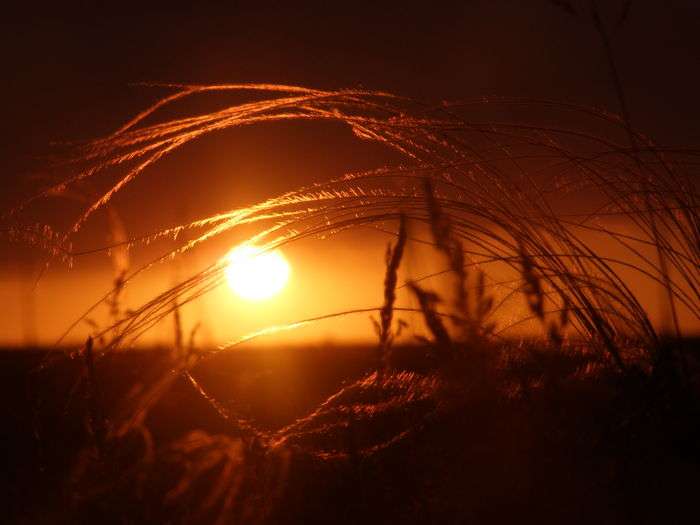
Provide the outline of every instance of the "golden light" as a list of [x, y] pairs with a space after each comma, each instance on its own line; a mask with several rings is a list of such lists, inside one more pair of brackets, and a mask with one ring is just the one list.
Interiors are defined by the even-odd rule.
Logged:
[[264, 252], [259, 248], [252, 245], [244, 244], [232, 249], [227, 256], [227, 265], [225, 272], [229, 286], [240, 298], [256, 301], [268, 299], [280, 292], [288, 280], [290, 273], [290, 266], [280, 250], [275, 250]]

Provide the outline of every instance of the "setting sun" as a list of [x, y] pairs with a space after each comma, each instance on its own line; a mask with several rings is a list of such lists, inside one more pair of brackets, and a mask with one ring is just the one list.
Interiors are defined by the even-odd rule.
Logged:
[[228, 264], [225, 271], [229, 286], [238, 296], [244, 299], [257, 301], [268, 299], [280, 292], [287, 282], [290, 272], [290, 266], [281, 251], [277, 250], [263, 252], [260, 248], [245, 244], [233, 248], [227, 255]]

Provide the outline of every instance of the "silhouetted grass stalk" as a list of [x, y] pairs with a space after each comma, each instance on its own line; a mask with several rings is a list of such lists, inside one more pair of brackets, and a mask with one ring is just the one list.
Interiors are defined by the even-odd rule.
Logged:
[[393, 336], [391, 328], [394, 311], [394, 306], [396, 299], [396, 290], [398, 279], [398, 271], [405, 248], [407, 237], [407, 228], [405, 216], [401, 215], [399, 223], [399, 230], [396, 244], [392, 247], [390, 243], [387, 247], [386, 258], [386, 264], [387, 268], [384, 283], [384, 304], [380, 311], [379, 342], [379, 365], [381, 369], [386, 368]]

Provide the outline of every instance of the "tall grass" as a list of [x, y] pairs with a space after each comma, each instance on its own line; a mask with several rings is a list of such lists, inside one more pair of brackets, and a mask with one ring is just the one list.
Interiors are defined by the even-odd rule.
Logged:
[[[190, 230], [192, 236], [164, 256], [124, 277], [125, 283], [158, 262], [176, 256], [216, 236], [246, 224], [261, 225], [252, 240], [268, 249], [308, 237], [365, 225], [395, 221], [403, 213], [408, 221], [429, 225], [438, 249], [447, 255], [449, 269], [462, 280], [467, 267], [477, 265], [487, 273], [498, 274], [499, 287], [530, 298], [535, 274], [543, 302], [531, 315], [541, 318], [565, 310], [573, 332], [608, 352], [622, 369], [626, 365], [617, 345], [624, 337], [641, 341], [651, 354], [658, 345], [659, 333], [630, 283], [630, 271], [666, 290], [676, 306], [694, 320], [700, 318], [700, 226], [693, 150], [665, 149], [632, 129], [638, 147], [622, 146], [615, 137], [628, 129], [622, 119], [597, 109], [545, 101], [499, 98], [432, 106], [384, 93], [355, 90], [327, 91], [276, 85], [232, 85], [210, 86], [169, 85], [175, 92], [145, 110], [115, 133], [82, 146], [73, 158], [76, 174], [39, 194], [36, 199], [67, 191], [89, 178], [104, 191], [76, 217], [72, 226], [53, 243], [56, 253], [75, 257], [70, 240], [86, 221], [137, 176], [148, 176], [147, 168], [182, 145], [222, 129], [280, 120], [331, 120], [346, 123], [358, 138], [379, 142], [406, 155], [406, 164], [362, 173], [348, 173], [337, 179], [318, 183], [244, 208], [238, 208], [121, 243], [133, 246]], [[109, 328], [120, 333], [115, 344], [127, 344], [169, 314], [175, 298], [184, 305], [221, 284], [224, 261], [220, 260], [142, 305]], [[149, 123], [163, 107], [191, 96], [214, 91], [228, 93], [255, 92], [256, 101], [236, 104], [214, 112]], [[577, 127], [560, 127], [534, 122], [474, 121], [469, 113], [515, 111], [520, 108], [574, 122]], [[624, 230], [606, 226], [601, 220], [612, 217], [625, 222]], [[455, 239], [448, 246], [442, 232], [447, 221]], [[623, 255], [609, 256], [604, 252], [612, 243], [620, 247]], [[652, 253], [662, 253], [666, 271]], [[464, 303], [466, 294], [455, 299]], [[509, 326], [497, 328], [503, 334]]]
[[[305, 120], [342, 122], [361, 140], [377, 142], [402, 154], [403, 164], [343, 175], [249, 205], [117, 243], [133, 249], [160, 238], [175, 238], [177, 246], [150, 263], [120, 277], [116, 289], [102, 299], [109, 304], [125, 284], [157, 264], [246, 224], [259, 228], [249, 241], [270, 249], [308, 238], [368, 225], [391, 230], [398, 224], [396, 244], [388, 249], [383, 304], [321, 317], [376, 311], [380, 370], [389, 367], [395, 313], [414, 309], [396, 305], [396, 291], [406, 285], [417, 300], [439, 362], [448, 362], [458, 347], [468, 361], [470, 348], [494, 338], [503, 338], [523, 324], [541, 325], [545, 339], [560, 349], [567, 337], [581, 341], [624, 373], [634, 369], [653, 374], [669, 347], [666, 332], [651, 321], [649, 310], [636, 290], [640, 283], [664, 290], [672, 307], [696, 323], [700, 320], [700, 221], [696, 151], [661, 147], [617, 116], [598, 109], [544, 100], [496, 98], [431, 105], [386, 93], [363, 90], [317, 90], [293, 86], [248, 84], [244, 85], [165, 85], [172, 93], [140, 113], [113, 134], [81, 146], [70, 161], [75, 175], [40, 193], [28, 206], [80, 186], [87, 180], [103, 188], [100, 195], [77, 214], [70, 229], [40, 241], [56, 256], [71, 258], [82, 255], [71, 248], [71, 240], [89, 219], [137, 177], [148, 176], [148, 168], [181, 146], [221, 130], [274, 121]], [[253, 444], [269, 451], [337, 429], [333, 419], [352, 412], [367, 399], [389, 411], [407, 403], [422, 404], [440, 386], [435, 378], [380, 373], [341, 390], [308, 416], [275, 433], [261, 432], [255, 425], [218, 404], [190, 373], [193, 367], [212, 356], [236, 346], [240, 341], [213, 350], [184, 347], [181, 335], [166, 374], [125, 399], [125, 416], [112, 422], [111, 435], [121, 438], [142, 427], [146, 413], [177, 377], [182, 375], [236, 427], [246, 448], [234, 441], [206, 456], [211, 439], [182, 441], [178, 450], [205, 454], [209, 468], [224, 461], [222, 476], [213, 493], [227, 510], [235, 494], [232, 471], [244, 464], [242, 453]], [[173, 314], [178, 321], [178, 308], [221, 286], [227, 261], [223, 258], [122, 315], [95, 336], [106, 344], [88, 352], [91, 360], [116, 349], [131, 347], [140, 336]], [[454, 282], [450, 299], [441, 297], [418, 278], [400, 284], [398, 270], [404, 253], [413, 242], [432, 243]], [[252, 92], [253, 101], [233, 103], [220, 110], [158, 120], [159, 111], [193, 96], [215, 93], [239, 97]], [[315, 321], [303, 318], [264, 333]], [[513, 304], [524, 305], [518, 318], [512, 319]], [[318, 458], [334, 458], [338, 451], [326, 450]], [[367, 447], [368, 452], [406, 432]], [[208, 468], [186, 474], [191, 481]], [[419, 238], [422, 231], [430, 231], [430, 239]], [[623, 141], [631, 133], [633, 148]], [[173, 498], [185, 490], [177, 486]]]

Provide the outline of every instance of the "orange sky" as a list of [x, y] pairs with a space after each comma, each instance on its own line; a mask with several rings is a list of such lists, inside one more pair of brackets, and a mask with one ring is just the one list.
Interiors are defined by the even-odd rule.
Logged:
[[[182, 308], [184, 330], [186, 337], [195, 324], [200, 323], [196, 341], [201, 346], [222, 345], [273, 325], [282, 325], [335, 312], [381, 306], [384, 274], [384, 252], [388, 236], [365, 228], [358, 232], [346, 232], [330, 238], [305, 240], [288, 245], [282, 249], [292, 269], [289, 281], [281, 293], [268, 300], [256, 302], [238, 298], [225, 283], [210, 294]], [[0, 302], [13, 305], [0, 319], [0, 345], [18, 346], [35, 343], [50, 345], [111, 286], [112, 273], [108, 264], [95, 265], [95, 261], [108, 262], [104, 253], [85, 260], [79, 259], [72, 270], [59, 265], [51, 268], [33, 289], [31, 282], [6, 273], [0, 281]], [[376, 337], [367, 312], [313, 323], [304, 327], [258, 338], [256, 344], [290, 343], [313, 344], [355, 342], [372, 342]], [[186, 277], [203, 263], [222, 254], [221, 250], [202, 248], [184, 256], [179, 262], [162, 263], [136, 279], [126, 289], [123, 300], [124, 308], [133, 308], [168, 288], [177, 276]], [[410, 242], [400, 272], [400, 283], [407, 279], [416, 278], [443, 269], [445, 264], [427, 247]], [[630, 271], [622, 270], [621, 275], [627, 279], [656, 322], [660, 322], [660, 288]], [[173, 342], [173, 317], [169, 317], [139, 341], [145, 345]], [[499, 329], [526, 313], [524, 299], [518, 297], [504, 307], [494, 318]], [[401, 312], [397, 317], [412, 321], [404, 337], [409, 342], [413, 336], [424, 333], [420, 318]], [[78, 345], [93, 329], [88, 323], [82, 321], [71, 333], [65, 342]], [[449, 287], [449, 277], [438, 277], [422, 283], [444, 293]], [[541, 327], [536, 323], [529, 323], [509, 333], [516, 335], [540, 333]], [[101, 328], [108, 324], [107, 308], [103, 306], [90, 316]], [[398, 306], [417, 307], [412, 298], [405, 289], [398, 291]], [[700, 326], [681, 311], [683, 328], [690, 333], [698, 333]], [[608, 245], [600, 252], [610, 256], [621, 256], [623, 251]], [[621, 224], [609, 220], [609, 226], [619, 228]]]
[[[272, 82], [323, 87], [361, 87], [390, 91], [433, 102], [498, 95], [564, 100], [617, 110], [617, 103], [599, 41], [590, 24], [555, 7], [553, 2], [531, 3], [476, 1], [435, 9], [373, 5], [371, 9], [334, 10], [326, 6], [207, 6], [208, 10], [144, 7], [138, 12], [114, 11], [110, 8], [58, 6], [37, 13], [7, 12], [1, 34], [3, 61], [9, 74], [0, 88], [9, 112], [0, 145], [4, 182], [0, 203], [3, 209], [36, 192], [52, 176], [65, 176], [67, 172], [47, 170], [53, 154], [61, 159], [59, 143], [104, 136], [163, 94], [134, 82]], [[137, 179], [113, 200], [131, 237], [247, 204], [320, 180], [396, 162], [397, 157], [376, 144], [356, 140], [347, 126], [306, 123], [259, 125], [244, 131], [225, 131], [183, 148]], [[203, 322], [202, 343], [222, 343], [263, 327], [336, 311], [381, 305], [385, 236], [363, 234], [303, 242], [284, 249], [293, 271], [288, 287], [274, 300], [257, 304], [243, 303], [224, 287], [184, 311], [185, 323]], [[665, 144], [685, 145], [700, 142], [700, 79], [696, 73], [700, 47], [693, 21], [699, 15], [697, 2], [681, 1], [662, 5], [635, 3], [625, 24], [614, 31], [613, 42], [633, 124]], [[11, 305], [0, 318], [0, 344], [51, 343], [110, 286], [112, 269], [105, 254], [79, 258], [71, 271], [55, 263], [34, 289], [29, 257], [13, 245], [0, 243], [0, 304]], [[174, 278], [228, 251], [240, 238], [228, 237], [182, 259], [179, 269], [162, 264], [127, 289], [127, 305], [134, 306], [172, 283]], [[374, 333], [365, 313], [278, 335], [286, 340], [371, 339]], [[36, 220], [66, 227], [68, 213], [85, 204], [66, 200], [35, 208]], [[105, 245], [105, 217], [100, 215], [75, 240], [83, 248]], [[419, 276], [440, 266], [425, 251], [415, 248], [405, 276]], [[659, 318], [659, 290], [643, 280], [632, 283], [654, 318]], [[134, 267], [172, 246], [162, 244], [132, 254]], [[149, 343], [171, 339], [171, 327], [166, 323], [144, 341]], [[604, 19], [613, 20], [624, 1], [603, 3]], [[90, 328], [82, 323], [72, 337], [82, 340]]]

